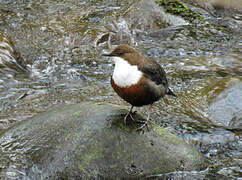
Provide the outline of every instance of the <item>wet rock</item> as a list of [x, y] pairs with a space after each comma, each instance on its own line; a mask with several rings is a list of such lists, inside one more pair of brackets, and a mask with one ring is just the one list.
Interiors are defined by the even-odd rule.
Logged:
[[187, 20], [192, 21], [198, 19], [202, 20], [203, 19], [201, 15], [195, 11], [192, 10], [187, 7], [182, 1], [178, 0], [155, 0], [155, 2], [159, 5], [164, 7], [166, 12], [173, 14], [178, 15], [182, 17]]
[[231, 120], [229, 124], [229, 128], [235, 129], [236, 130], [240, 130], [241, 132], [242, 128], [242, 110], [241, 110], [237, 113], [236, 114]]
[[9, 37], [5, 34], [0, 31], [0, 69], [4, 68], [6, 69], [23, 72], [28, 72], [25, 61], [23, 59], [20, 54], [15, 48], [13, 43]]
[[230, 88], [225, 90], [219, 94], [211, 104], [209, 108], [210, 116], [210, 118], [215, 124], [227, 127], [229, 126], [233, 128], [240, 128], [234, 126], [241, 124], [242, 101], [242, 90], [241, 92], [242, 87], [242, 83], [239, 83], [234, 86]]
[[132, 6], [127, 6], [129, 7], [120, 13], [124, 15], [116, 19], [112, 19], [112, 22], [104, 25], [107, 31], [98, 35], [94, 43], [95, 47], [107, 41], [110, 49], [112, 44], [128, 44], [133, 45], [137, 44], [135, 36], [140, 40], [143, 35], [147, 34], [146, 30], [147, 31], [154, 30], [159, 30], [169, 25], [172, 26], [180, 26], [189, 24], [185, 19], [179, 16], [168, 13], [166, 13], [163, 7], [158, 5], [155, 1], [151, 0], [151, 1], [142, 0], [132, 4]]
[[174, 26], [185, 25], [189, 24], [184, 18], [174, 15], [175, 14], [166, 13], [163, 7], [161, 6], [160, 5], [158, 1], [147, 1], [143, 0], [135, 4], [135, 8], [129, 14], [130, 18], [131, 18], [133, 23], [132, 26], [135, 26], [136, 29], [145, 30], [156, 29], [158, 30], [167, 26], [168, 25]]
[[[128, 111], [118, 106], [105, 103], [95, 103], [87, 102], [74, 105], [65, 105], [22, 122], [7, 130], [0, 135], [0, 178], [13, 179], [25, 178], [36, 179], [49, 179], [106, 178], [138, 178], [161, 173], [179, 170], [200, 170], [207, 167], [208, 162], [199, 152], [179, 138], [153, 123], [149, 123], [150, 131], [138, 132], [134, 129], [138, 124], [128, 120], [126, 127], [123, 123], [123, 114]], [[136, 114], [133, 118], [142, 120], [142, 116]]]

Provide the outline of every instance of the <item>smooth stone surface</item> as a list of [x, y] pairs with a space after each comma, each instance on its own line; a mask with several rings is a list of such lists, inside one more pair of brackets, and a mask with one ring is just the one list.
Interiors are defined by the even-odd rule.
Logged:
[[238, 83], [232, 87], [221, 92], [211, 104], [209, 108], [210, 117], [213, 122], [218, 125], [227, 126], [231, 126], [229, 127], [236, 128], [240, 129], [242, 128], [238, 125], [241, 124], [242, 101], [242, 83]]
[[[123, 122], [124, 114], [127, 110], [115, 105], [104, 103], [98, 103], [86, 102], [75, 105], [66, 105], [58, 107], [27, 120], [21, 122], [0, 135], [0, 178], [13, 179], [21, 178], [32, 179], [48, 179], [113, 178], [117, 179], [128, 178], [139, 178], [166, 172], [182, 170], [201, 170], [207, 168], [208, 162], [204, 156], [192, 147], [176, 136], [166, 130], [151, 122], [149, 125], [150, 131], [136, 132], [137, 123], [128, 120], [126, 127]], [[142, 115], [136, 114], [133, 118], [142, 120]]]

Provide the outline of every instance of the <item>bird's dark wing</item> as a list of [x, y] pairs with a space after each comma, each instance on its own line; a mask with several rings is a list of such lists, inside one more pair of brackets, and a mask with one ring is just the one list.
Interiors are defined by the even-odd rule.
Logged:
[[163, 68], [156, 62], [152, 60], [151, 61], [144, 63], [138, 66], [138, 69], [143, 72], [146, 77], [151, 80], [154, 81], [157, 85], [162, 84], [166, 87], [168, 87], [168, 82], [166, 76], [166, 74]]

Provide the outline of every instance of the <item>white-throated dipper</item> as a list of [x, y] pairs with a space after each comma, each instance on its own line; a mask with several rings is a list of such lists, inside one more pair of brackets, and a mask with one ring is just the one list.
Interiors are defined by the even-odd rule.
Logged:
[[142, 129], [145, 125], [146, 126], [150, 116], [150, 111], [151, 105], [155, 102], [159, 100], [167, 94], [168, 95], [177, 96], [168, 88], [168, 83], [164, 69], [155, 61], [153, 59], [147, 58], [139, 54], [135, 49], [130, 46], [125, 44], [121, 44], [114, 49], [110, 54], [104, 54], [102, 55], [112, 57], [115, 64], [114, 72], [111, 78], [111, 84], [116, 93], [123, 99], [127, 102], [132, 105], [130, 111], [126, 115], [124, 119], [125, 124], [128, 116], [132, 117], [132, 110], [134, 106], [141, 107], [139, 106], [150, 105], [147, 118], [143, 125], [138, 129]]

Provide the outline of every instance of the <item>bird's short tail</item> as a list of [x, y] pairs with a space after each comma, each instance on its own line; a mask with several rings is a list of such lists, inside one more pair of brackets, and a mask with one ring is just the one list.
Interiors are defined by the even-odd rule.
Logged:
[[172, 92], [171, 89], [168, 88], [168, 92], [166, 93], [169, 95], [173, 95], [171, 96], [177, 97], [177, 95]]

